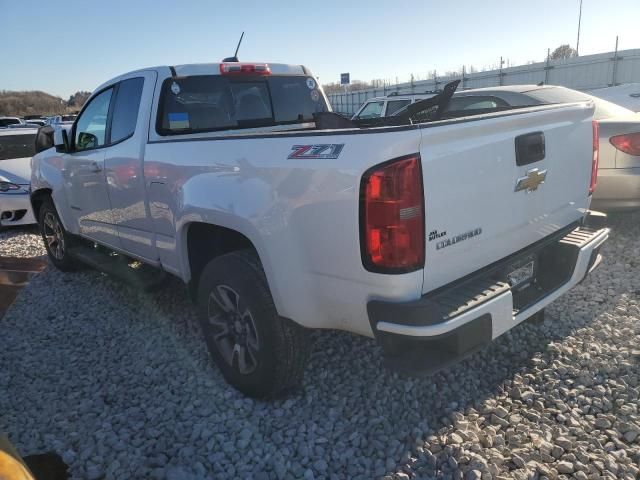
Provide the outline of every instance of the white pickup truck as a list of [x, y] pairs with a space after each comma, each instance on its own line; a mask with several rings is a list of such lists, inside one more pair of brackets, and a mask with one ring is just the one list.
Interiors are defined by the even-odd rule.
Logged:
[[604, 215], [588, 211], [596, 180], [598, 142], [594, 140], [593, 105], [587, 102], [474, 113], [396, 125], [327, 127], [322, 118], [331, 117], [326, 97], [309, 70], [296, 64], [222, 63], [141, 69], [107, 81], [92, 94], [70, 130], [56, 130], [54, 146], [33, 157], [31, 199], [52, 264], [67, 272], [84, 262], [148, 288], [168, 273], [184, 280], [198, 306], [208, 350], [228, 382], [246, 394], [261, 397], [278, 395], [301, 381], [309, 352], [308, 329], [341, 329], [377, 339], [391, 368], [415, 374], [434, 371], [466, 356], [538, 312], [584, 278], [600, 261], [599, 249], [608, 236]]

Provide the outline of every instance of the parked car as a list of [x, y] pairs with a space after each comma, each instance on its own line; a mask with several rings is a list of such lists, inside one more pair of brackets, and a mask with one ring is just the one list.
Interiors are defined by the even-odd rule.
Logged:
[[593, 197], [592, 208], [610, 211], [640, 208], [640, 115], [620, 106], [593, 96], [567, 88], [558, 86], [515, 85], [514, 86], [494, 87], [463, 91], [455, 94], [448, 107], [449, 111], [492, 108], [499, 109], [534, 105], [589, 101], [593, 101], [595, 105], [595, 118], [599, 125], [599, 164], [598, 185]]
[[0, 226], [5, 227], [31, 224], [36, 223], [29, 198], [31, 169], [30, 161], [35, 152], [35, 140], [37, 129], [31, 128], [5, 128], [0, 130]]
[[596, 89], [586, 92], [589, 94], [607, 101], [611, 102], [635, 112], [640, 112], [640, 83], [631, 83], [615, 86]]
[[39, 126], [44, 126], [46, 125], [46, 121], [42, 119], [29, 119], [24, 121], [26, 125], [41, 127]]
[[[597, 171], [598, 142], [594, 142], [593, 102], [543, 105], [438, 122], [373, 128], [354, 128], [354, 121], [332, 114], [323, 91], [307, 68], [299, 65], [224, 62], [216, 64], [157, 67], [124, 74], [101, 85], [88, 100], [72, 127], [54, 130], [54, 146], [34, 156], [32, 164], [32, 202], [51, 263], [68, 272], [82, 262], [142, 286], [154, 286], [166, 272], [184, 280], [197, 305], [208, 350], [227, 381], [246, 394], [261, 397], [280, 394], [301, 381], [309, 351], [309, 328], [340, 329], [375, 338], [384, 351], [388, 367], [414, 374], [435, 371], [457, 361], [534, 315], [540, 317], [543, 308], [585, 278], [601, 261], [599, 249], [608, 236], [604, 215], [588, 211]], [[437, 100], [441, 109], [452, 91], [447, 87]]]
[[13, 126], [14, 125], [19, 125], [24, 123], [20, 118], [16, 117], [0, 117], [0, 128], [5, 127]]
[[396, 112], [417, 101], [433, 97], [439, 93], [438, 91], [430, 91], [420, 94], [399, 94], [394, 92], [386, 96], [371, 98], [364, 103], [352, 117], [352, 119], [368, 119], [382, 117], [391, 116]]

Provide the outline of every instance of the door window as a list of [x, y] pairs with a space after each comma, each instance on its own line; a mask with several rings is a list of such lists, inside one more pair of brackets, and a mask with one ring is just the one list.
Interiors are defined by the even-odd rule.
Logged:
[[106, 90], [94, 97], [79, 117], [75, 129], [74, 145], [76, 151], [88, 150], [103, 147], [106, 143], [106, 130], [109, 107], [113, 89]]
[[377, 118], [381, 116], [384, 104], [384, 102], [371, 102], [366, 105], [358, 115], [358, 119], [362, 119]]
[[393, 115], [393, 114], [411, 103], [411, 100], [395, 100], [391, 101], [388, 101], [385, 116], [389, 116]]
[[125, 80], [120, 82], [114, 104], [111, 128], [110, 143], [116, 143], [133, 135], [135, 131], [144, 82], [144, 78], [139, 77]]

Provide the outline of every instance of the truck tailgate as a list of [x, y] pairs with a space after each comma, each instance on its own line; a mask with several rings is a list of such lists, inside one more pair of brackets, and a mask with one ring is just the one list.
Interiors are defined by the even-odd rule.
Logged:
[[[493, 263], [541, 239], [581, 218], [590, 203], [589, 189], [592, 160], [592, 123], [593, 107], [589, 103], [532, 108], [520, 112], [447, 125], [430, 124], [422, 128], [421, 154], [425, 204], [426, 257], [424, 272], [423, 293], [428, 292]], [[516, 156], [517, 144], [522, 147]], [[544, 143], [544, 154], [539, 148]]]

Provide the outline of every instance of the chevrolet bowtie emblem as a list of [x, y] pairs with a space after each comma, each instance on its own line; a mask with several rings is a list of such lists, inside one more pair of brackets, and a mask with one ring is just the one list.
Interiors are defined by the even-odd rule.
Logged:
[[527, 193], [533, 192], [545, 181], [547, 173], [546, 169], [541, 171], [537, 168], [533, 168], [535, 169], [528, 170], [526, 176], [521, 177], [517, 179], [516, 185], [514, 191], [517, 192], [525, 189]]

